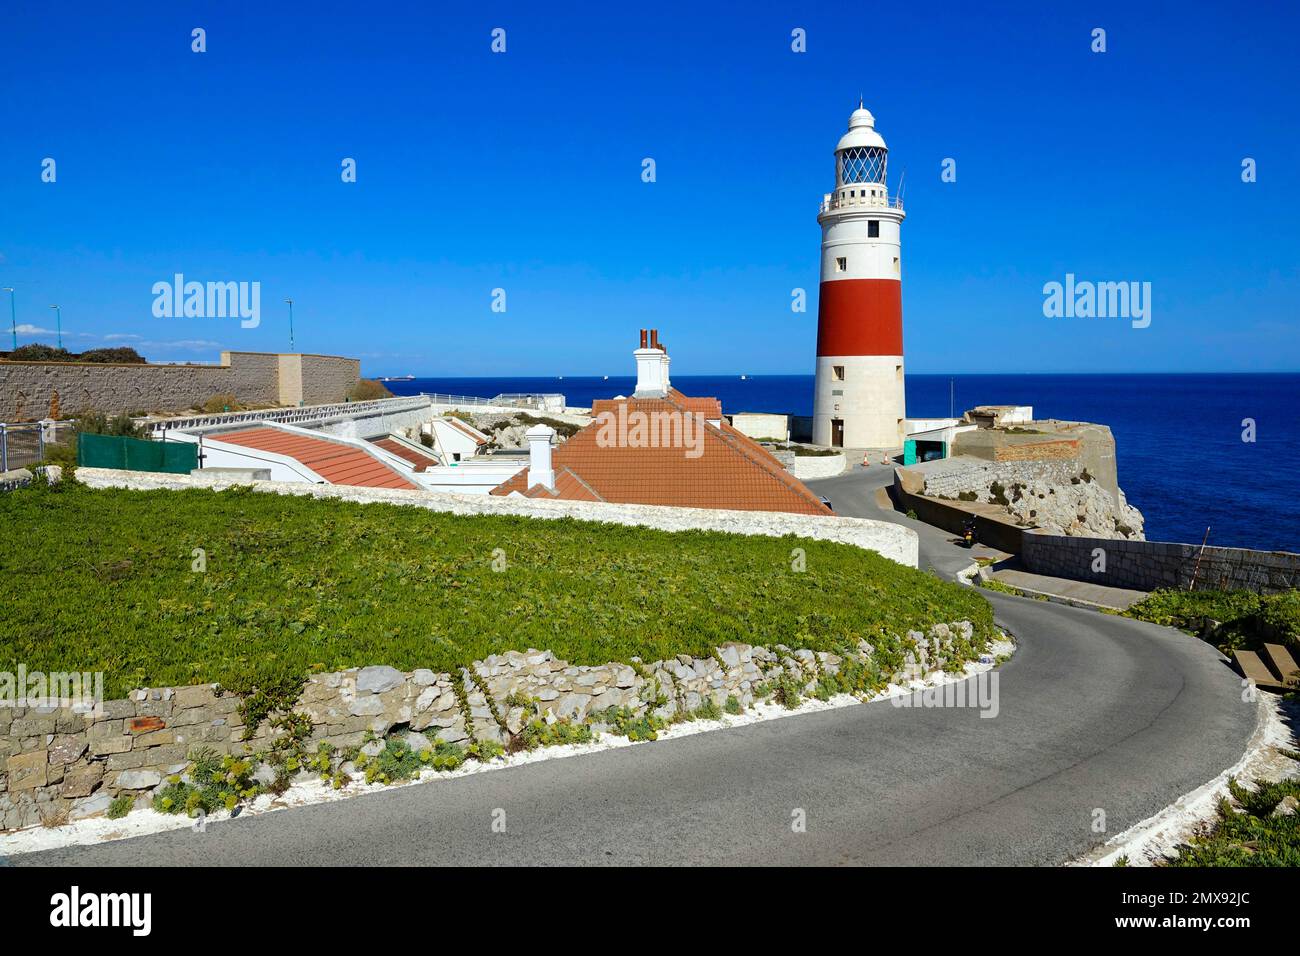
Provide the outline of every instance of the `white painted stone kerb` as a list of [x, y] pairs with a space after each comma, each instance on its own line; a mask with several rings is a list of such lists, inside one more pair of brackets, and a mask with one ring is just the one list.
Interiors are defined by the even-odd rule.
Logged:
[[[685, 508], [632, 504], [562, 501], [481, 495], [264, 481], [252, 484], [255, 491], [335, 499], [363, 503], [388, 503], [459, 515], [515, 515], [545, 519], [572, 518], [578, 520], [644, 527], [665, 531], [706, 530], [748, 535], [779, 537], [787, 535], [845, 543], [878, 553], [887, 558], [913, 568], [918, 567], [918, 536], [913, 530], [887, 522], [865, 519], [753, 511]], [[219, 476], [199, 477], [80, 467], [76, 473], [79, 480], [91, 488], [122, 488], [139, 490], [208, 488], [220, 491], [240, 484]]]

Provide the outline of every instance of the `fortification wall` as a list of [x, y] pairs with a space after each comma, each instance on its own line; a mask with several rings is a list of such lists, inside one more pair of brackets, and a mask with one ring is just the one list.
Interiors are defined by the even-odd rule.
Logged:
[[222, 352], [221, 365], [176, 365], [24, 362], [0, 361], [0, 421], [38, 420], [56, 415], [64, 418], [89, 409], [108, 414], [175, 413], [199, 407], [218, 394], [232, 394], [241, 402], [248, 405], [319, 404], [341, 401], [360, 375], [359, 360], [333, 356], [282, 356], [274, 353]]

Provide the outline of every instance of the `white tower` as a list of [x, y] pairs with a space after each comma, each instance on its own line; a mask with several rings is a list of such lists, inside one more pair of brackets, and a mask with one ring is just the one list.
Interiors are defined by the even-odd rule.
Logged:
[[850, 116], [848, 131], [837, 144], [835, 191], [824, 196], [818, 220], [822, 227], [821, 262], [813, 439], [818, 444], [855, 448], [896, 449], [902, 447], [905, 410], [901, 310], [900, 226], [904, 216], [901, 200], [889, 198], [886, 177], [888, 147], [874, 127], [874, 117], [861, 105]]

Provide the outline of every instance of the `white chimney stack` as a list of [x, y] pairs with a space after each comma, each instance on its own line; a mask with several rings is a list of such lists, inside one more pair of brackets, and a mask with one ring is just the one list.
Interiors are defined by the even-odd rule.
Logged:
[[552, 466], [552, 441], [556, 432], [551, 427], [539, 424], [528, 429], [525, 433], [529, 449], [529, 464], [527, 478], [527, 488], [540, 484], [553, 492], [555, 488], [555, 478]]
[[657, 330], [650, 330], [648, 337], [646, 330], [641, 330], [641, 347], [634, 351], [637, 369], [637, 381], [634, 396], [640, 398], [665, 397], [670, 387], [669, 370], [670, 361], [665, 350], [659, 342]]

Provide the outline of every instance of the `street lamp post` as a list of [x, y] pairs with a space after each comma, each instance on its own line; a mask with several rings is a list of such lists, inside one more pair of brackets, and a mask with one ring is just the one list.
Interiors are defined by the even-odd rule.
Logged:
[[59, 305], [52, 305], [49, 307], [56, 311], [56, 322], [57, 346], [60, 350], [63, 348], [61, 334], [61, 310]]
[[16, 318], [15, 291], [13, 287], [5, 287], [4, 290], [10, 293], [11, 299], [11, 321], [12, 343], [13, 350], [17, 350]]
[[290, 346], [290, 351], [293, 352], [294, 348], [293, 315], [293, 300], [287, 297], [284, 301], [289, 305], [289, 324]]

